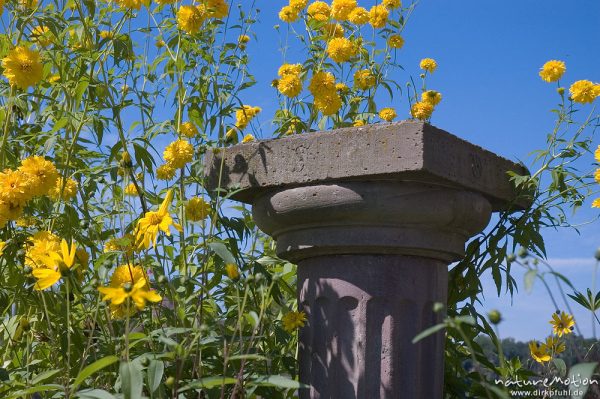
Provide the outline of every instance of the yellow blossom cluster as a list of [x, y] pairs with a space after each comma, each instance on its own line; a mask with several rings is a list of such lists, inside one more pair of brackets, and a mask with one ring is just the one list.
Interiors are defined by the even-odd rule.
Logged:
[[166, 164], [174, 170], [182, 168], [188, 163], [192, 161], [194, 153], [193, 147], [188, 141], [184, 140], [178, 139], [168, 145], [163, 152], [163, 156], [166, 162]]
[[552, 319], [549, 324], [552, 324], [554, 336], [549, 336], [543, 344], [536, 341], [531, 341], [529, 344], [530, 355], [536, 362], [541, 363], [549, 362], [553, 357], [565, 351], [565, 343], [559, 339], [563, 336], [572, 333], [575, 323], [573, 316], [561, 311], [558, 311], [552, 315]]
[[397, 114], [394, 108], [382, 108], [379, 113], [379, 117], [383, 120], [389, 122], [396, 118]]
[[367, 69], [362, 69], [364, 70], [359, 70], [355, 72], [354, 77], [354, 88], [362, 90], [367, 90], [375, 86], [376, 82], [376, 77], [371, 71]]
[[284, 330], [290, 333], [301, 327], [303, 327], [306, 321], [306, 315], [303, 311], [298, 312], [292, 311], [285, 314], [282, 318], [282, 323]]
[[335, 77], [330, 72], [320, 71], [314, 74], [309, 85], [309, 90], [314, 97], [314, 106], [325, 115], [331, 115], [336, 113], [342, 107], [342, 101], [336, 87]]
[[[579, 80], [572, 84], [569, 89], [570, 99], [574, 102], [584, 104], [593, 102], [596, 98], [600, 96], [600, 83], [594, 83], [588, 80]], [[547, 82], [558, 82], [560, 79], [566, 71], [566, 66], [564, 62], [559, 60], [550, 60], [545, 63], [540, 70], [539, 74], [542, 79]], [[559, 92], [560, 94], [564, 93], [564, 88], [559, 88]]]
[[336, 62], [341, 63], [345, 62], [357, 54], [358, 48], [356, 44], [350, 40], [344, 37], [336, 37], [327, 42], [327, 53], [330, 58]]
[[0, 226], [4, 226], [9, 220], [15, 220], [19, 218], [25, 205], [32, 199], [40, 196], [47, 195], [56, 200], [60, 198], [67, 200], [73, 198], [76, 192], [77, 184], [73, 179], [66, 180], [59, 178], [59, 174], [53, 163], [40, 156], [31, 156], [22, 160], [20, 166], [15, 170], [7, 169], [0, 173]]
[[[369, 23], [375, 28], [384, 28], [387, 24], [390, 11], [402, 6], [400, 0], [386, 0], [381, 4], [374, 5], [368, 10], [358, 5], [357, 0], [332, 0], [331, 5], [323, 1], [315, 1], [308, 5], [307, 12], [309, 22], [323, 22], [332, 20], [343, 21], [348, 21], [358, 26]], [[295, 22], [300, 18], [300, 14], [307, 5], [307, 0], [290, 0], [289, 4], [283, 7], [279, 13], [279, 18], [283, 21], [289, 23]]]
[[191, 139], [197, 136], [199, 132], [195, 125], [192, 122], [189, 121], [182, 123], [179, 130], [180, 134], [186, 137]]
[[2, 59], [3, 74], [8, 80], [10, 84], [24, 90], [36, 85], [42, 78], [43, 74], [43, 68], [39, 52], [24, 46], [18, 46], [9, 51], [6, 57]]
[[206, 219], [211, 213], [211, 207], [209, 203], [205, 201], [203, 197], [194, 197], [189, 199], [185, 207], [185, 213], [187, 220], [192, 221], [200, 221]]
[[283, 64], [279, 69], [278, 74], [280, 77], [277, 81], [277, 90], [284, 95], [291, 98], [298, 96], [302, 90], [302, 79], [301, 81], [302, 66], [299, 64]]
[[[424, 90], [421, 94], [421, 98], [411, 106], [410, 113], [413, 118], [425, 121], [430, 118], [435, 108], [442, 100], [442, 94], [434, 90]], [[425, 58], [420, 61], [419, 67], [427, 73], [433, 73], [437, 67], [437, 62], [431, 58]], [[426, 74], [422, 74], [421, 77], [425, 79]]]

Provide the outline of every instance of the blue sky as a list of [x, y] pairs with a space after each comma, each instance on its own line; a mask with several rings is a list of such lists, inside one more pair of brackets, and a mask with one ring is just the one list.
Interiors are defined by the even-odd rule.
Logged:
[[[498, 2], [475, 0], [452, 1], [440, 0], [422, 0], [412, 15], [403, 34], [406, 42], [398, 57], [406, 72], [399, 71], [393, 78], [403, 85], [410, 74], [416, 77], [419, 73], [418, 65], [420, 58], [429, 57], [437, 59], [438, 69], [428, 81], [428, 86], [443, 93], [443, 101], [437, 108], [432, 120], [434, 125], [508, 158], [531, 164], [530, 151], [542, 148], [554, 122], [553, 114], [549, 112], [559, 101], [554, 85], [543, 82], [538, 75], [539, 68], [549, 59], [560, 59], [568, 64], [563, 86], [584, 78], [600, 82], [600, 2], [593, 0], [563, 1], [550, 0], [542, 2], [517, 0]], [[285, 32], [285, 24], [278, 20], [277, 13], [284, 2], [258, 1], [257, 7], [261, 8], [260, 22], [253, 28], [258, 38], [247, 47], [252, 60], [251, 69], [259, 82], [251, 92], [253, 104], [264, 108], [260, 118], [263, 134], [270, 132], [270, 121], [276, 106], [274, 92], [269, 85], [282, 61], [279, 46], [280, 37], [272, 26], [281, 24], [281, 31]], [[540, 339], [550, 333], [548, 321], [555, 308], [538, 280], [531, 295], [522, 290], [512, 300], [506, 295], [498, 299], [491, 277], [482, 281], [487, 291], [483, 309], [500, 309], [505, 320], [500, 327], [501, 335], [523, 340], [535, 338]], [[600, 246], [600, 232], [597, 223], [581, 228], [581, 236], [572, 230], [545, 231], [549, 262], [560, 272], [569, 277], [578, 289], [591, 288], [595, 249]], [[591, 336], [591, 326], [589, 314], [576, 311], [575, 315], [584, 335]], [[401, 118], [408, 118], [408, 106], [405, 99], [399, 99], [391, 105], [396, 107]], [[598, 214], [587, 207], [574, 218], [579, 222], [593, 218]], [[516, 280], [522, 284], [524, 274], [515, 266]], [[369, 6], [373, 1], [363, 1], [358, 4]]]

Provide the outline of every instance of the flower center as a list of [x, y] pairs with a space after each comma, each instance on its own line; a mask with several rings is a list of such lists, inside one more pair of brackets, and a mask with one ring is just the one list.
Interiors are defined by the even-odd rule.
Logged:
[[21, 71], [26, 72], [30, 71], [32, 68], [32, 62], [30, 61], [22, 61], [20, 67]]
[[155, 225], [156, 225], [160, 224], [162, 220], [162, 216], [161, 216], [158, 214], [154, 213], [149, 216], [149, 220], [150, 224]]

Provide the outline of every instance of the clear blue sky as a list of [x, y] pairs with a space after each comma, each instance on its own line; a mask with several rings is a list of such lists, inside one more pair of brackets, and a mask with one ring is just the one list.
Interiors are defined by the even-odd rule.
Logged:
[[[399, 58], [406, 71], [392, 76], [404, 85], [409, 73], [418, 76], [418, 63], [421, 58], [432, 57], [438, 61], [438, 69], [428, 82], [428, 86], [442, 92], [444, 96], [431, 121], [434, 125], [508, 158], [531, 163], [528, 153], [545, 145], [545, 137], [550, 132], [554, 119], [549, 110], [559, 101], [554, 85], [543, 82], [538, 75], [539, 68], [549, 59], [560, 59], [567, 63], [567, 72], [563, 79], [563, 86], [582, 78], [600, 82], [600, 2], [596, 0], [556, 1], [515, 0], [499, 2], [476, 0], [451, 1], [443, 0], [422, 0], [416, 8], [403, 35], [406, 41]], [[261, 9], [260, 22], [253, 28], [259, 38], [248, 45], [252, 61], [251, 68], [259, 83], [247, 94], [249, 101], [264, 108], [260, 118], [264, 135], [271, 131], [270, 123], [276, 104], [273, 90], [269, 85], [283, 59], [278, 51], [280, 37], [272, 27], [278, 23], [285, 32], [285, 24], [278, 20], [277, 12], [285, 2], [257, 1]], [[512, 306], [508, 295], [498, 299], [491, 278], [484, 280], [486, 295], [484, 309], [498, 308], [503, 313], [505, 321], [500, 327], [501, 335], [523, 339], [542, 338], [549, 333], [548, 319], [555, 309], [539, 281], [530, 295], [522, 291], [514, 297]], [[572, 231], [545, 232], [549, 260], [580, 289], [591, 286], [594, 252], [600, 245], [600, 225], [596, 223], [582, 229], [581, 237]], [[589, 316], [576, 312], [577, 319], [585, 335], [591, 335]], [[393, 104], [398, 110], [401, 118], [408, 117], [408, 105], [403, 97]], [[578, 221], [593, 218], [597, 213], [588, 208], [576, 217]], [[516, 271], [517, 281], [522, 284], [522, 272]], [[358, 4], [368, 6], [373, 2], [362, 0]]]

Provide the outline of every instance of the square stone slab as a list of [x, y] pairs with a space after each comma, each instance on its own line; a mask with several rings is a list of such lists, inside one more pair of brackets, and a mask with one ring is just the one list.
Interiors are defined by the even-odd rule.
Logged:
[[205, 161], [205, 173], [207, 177], [207, 189], [212, 191], [219, 187], [237, 191], [230, 198], [251, 204], [254, 198], [267, 190], [346, 181], [371, 181], [375, 180], [412, 181], [466, 190], [480, 193], [490, 201], [494, 210], [527, 208], [529, 201], [526, 197], [518, 197], [507, 173], [513, 171], [521, 175], [529, 174], [526, 168], [424, 122], [412, 121], [403, 121], [396, 123], [374, 124], [361, 127], [353, 127], [321, 132], [308, 133], [235, 145], [231, 147], [208, 150]]

